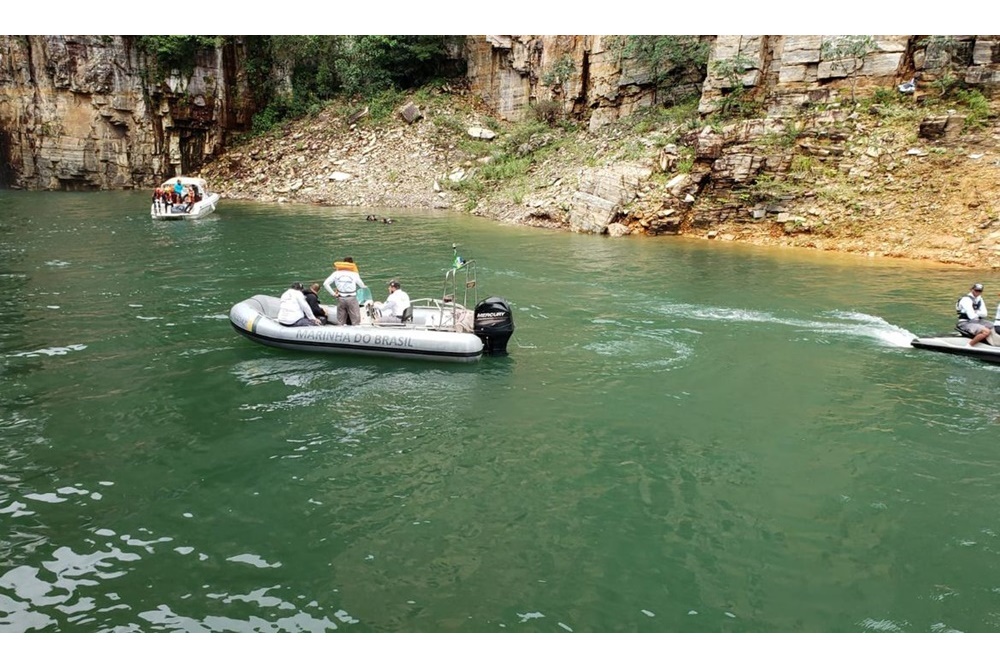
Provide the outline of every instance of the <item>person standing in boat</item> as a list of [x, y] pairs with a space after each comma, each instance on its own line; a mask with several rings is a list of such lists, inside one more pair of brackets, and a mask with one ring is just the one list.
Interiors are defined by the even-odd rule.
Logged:
[[988, 310], [982, 297], [983, 287], [982, 283], [976, 283], [971, 286], [969, 293], [961, 297], [955, 306], [958, 316], [957, 327], [959, 331], [970, 338], [969, 346], [973, 346], [987, 338], [994, 329], [988, 321]]
[[313, 314], [302, 291], [302, 283], [295, 282], [281, 295], [278, 316], [278, 322], [282, 325], [292, 327], [303, 326], [320, 325], [321, 323]]
[[391, 280], [388, 285], [389, 295], [385, 302], [377, 302], [373, 305], [380, 313], [379, 322], [395, 323], [402, 322], [402, 317], [405, 310], [410, 307], [410, 300], [406, 292], [401, 289], [400, 281], [395, 280]]
[[315, 282], [310, 285], [308, 289], [303, 290], [304, 295], [307, 302], [313, 315], [319, 320], [321, 324], [327, 324], [328, 320], [325, 310], [321, 307], [318, 295], [320, 288], [320, 284]]
[[337, 314], [337, 325], [359, 325], [361, 321], [360, 306], [357, 297], [357, 290], [367, 287], [361, 278], [356, 264], [351, 256], [347, 256], [340, 262], [334, 262], [335, 271], [322, 283], [329, 293], [338, 299]]

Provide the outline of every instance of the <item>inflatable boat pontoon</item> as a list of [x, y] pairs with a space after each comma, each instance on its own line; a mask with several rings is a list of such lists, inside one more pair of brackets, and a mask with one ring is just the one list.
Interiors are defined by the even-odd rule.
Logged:
[[[465, 272], [465, 298], [475, 300], [476, 279], [474, 259], [457, 269], [449, 269], [445, 279], [445, 292], [441, 299], [412, 299], [409, 317], [402, 323], [378, 323], [369, 298], [363, 308], [361, 325], [341, 326], [334, 325], [290, 327], [279, 324], [277, 318], [280, 302], [278, 297], [258, 294], [235, 304], [230, 310], [230, 320], [233, 328], [242, 335], [261, 344], [286, 349], [313, 352], [367, 355], [467, 363], [476, 362], [484, 355], [505, 355], [507, 343], [513, 332], [514, 326], [510, 305], [501, 297], [490, 297], [478, 302], [472, 310], [456, 300], [457, 273]], [[329, 322], [335, 322], [337, 307], [323, 305]]]

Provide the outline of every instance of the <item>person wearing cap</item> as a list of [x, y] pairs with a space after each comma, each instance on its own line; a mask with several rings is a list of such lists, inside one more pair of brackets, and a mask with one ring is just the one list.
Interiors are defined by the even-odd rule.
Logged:
[[361, 324], [360, 305], [357, 298], [358, 289], [367, 287], [357, 271], [356, 266], [352, 257], [345, 257], [343, 261], [335, 263], [336, 270], [327, 277], [323, 284], [329, 293], [338, 299], [337, 312], [337, 324], [342, 326], [346, 324], [357, 325]]
[[377, 302], [373, 305], [380, 313], [378, 322], [391, 323], [397, 323], [402, 322], [402, 317], [405, 310], [410, 307], [410, 300], [406, 292], [402, 290], [398, 280], [391, 280], [388, 285], [389, 295], [385, 302]]
[[302, 283], [294, 282], [281, 296], [278, 317], [279, 324], [292, 327], [302, 326], [321, 325], [320, 321], [313, 315], [302, 291]]
[[982, 283], [976, 283], [971, 286], [969, 293], [961, 297], [956, 305], [958, 320], [956, 327], [964, 335], [970, 338], [969, 346], [973, 346], [987, 338], [994, 329], [988, 319], [988, 310], [982, 297], [983, 287]]

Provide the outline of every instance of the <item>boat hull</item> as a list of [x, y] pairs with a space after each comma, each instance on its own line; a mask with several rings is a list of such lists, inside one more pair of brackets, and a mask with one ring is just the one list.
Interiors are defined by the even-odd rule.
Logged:
[[[420, 325], [375, 324], [367, 321], [355, 326], [326, 325], [322, 326], [289, 327], [279, 324], [276, 320], [280, 299], [267, 295], [257, 295], [234, 305], [230, 312], [231, 325], [238, 333], [260, 344], [285, 349], [311, 352], [428, 360], [462, 363], [475, 363], [483, 356], [483, 341], [473, 333], [430, 329]], [[414, 312], [415, 322], [427, 321], [432, 314]], [[330, 320], [336, 321], [336, 307], [324, 306]]]
[[973, 346], [969, 345], [969, 338], [956, 335], [948, 335], [933, 337], [924, 337], [913, 339], [910, 344], [915, 348], [970, 357], [1000, 364], [1000, 347], [981, 342]]
[[159, 220], [198, 219], [206, 216], [214, 212], [220, 199], [220, 195], [216, 193], [212, 193], [193, 205], [191, 211], [182, 211], [180, 206], [165, 206], [161, 204], [151, 204], [151, 218]]

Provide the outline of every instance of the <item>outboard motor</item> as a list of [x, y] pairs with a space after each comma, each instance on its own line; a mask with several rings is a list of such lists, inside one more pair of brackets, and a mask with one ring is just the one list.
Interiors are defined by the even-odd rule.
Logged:
[[474, 313], [474, 328], [473, 333], [483, 341], [485, 355], [507, 355], [507, 344], [514, 331], [514, 326], [511, 308], [505, 300], [499, 297], [489, 297], [478, 303]]

